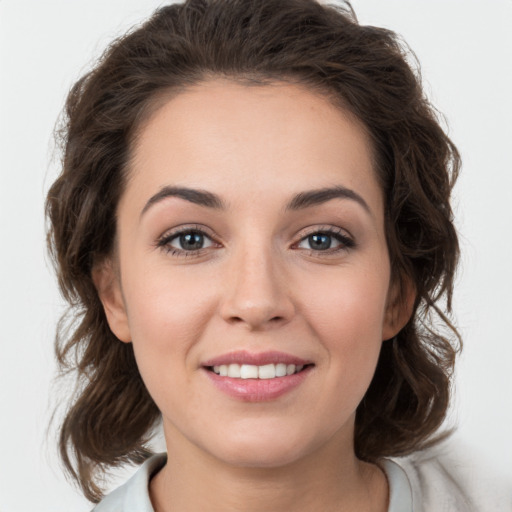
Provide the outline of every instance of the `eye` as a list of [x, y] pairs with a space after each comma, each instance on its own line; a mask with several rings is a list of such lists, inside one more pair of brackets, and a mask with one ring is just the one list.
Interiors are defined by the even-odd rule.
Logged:
[[333, 252], [354, 247], [355, 244], [351, 238], [341, 232], [333, 230], [323, 230], [319, 231], [316, 231], [301, 239], [296, 248], [313, 251], [326, 252]]
[[206, 249], [215, 245], [212, 239], [204, 232], [198, 229], [190, 229], [190, 228], [164, 235], [158, 242], [158, 247], [162, 247], [174, 255], [184, 255], [201, 252], [201, 250]]
[[[317, 250], [325, 250], [330, 249], [333, 243], [333, 238], [331, 235], [324, 233], [317, 233], [310, 235], [304, 239], [299, 243], [299, 247], [303, 248], [307, 248]], [[307, 245], [309, 247], [303, 247]]]
[[188, 251], [194, 251], [199, 250], [212, 245], [211, 240], [202, 233], [197, 231], [190, 231], [175, 236], [169, 243], [170, 246], [183, 250]]

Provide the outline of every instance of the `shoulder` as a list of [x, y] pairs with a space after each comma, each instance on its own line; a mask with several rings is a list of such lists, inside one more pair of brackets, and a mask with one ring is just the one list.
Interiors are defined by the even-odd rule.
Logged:
[[94, 508], [92, 512], [154, 512], [151, 503], [149, 495], [148, 485], [151, 478], [166, 462], [166, 454], [158, 454], [146, 460], [132, 477], [123, 485], [119, 487], [109, 494]]
[[488, 461], [474, 450], [469, 449], [459, 442], [448, 440], [432, 448], [416, 452], [408, 456], [390, 459], [401, 467], [409, 480], [413, 500], [414, 512], [480, 512], [495, 511], [512, 512], [512, 482], [506, 480], [503, 476], [495, 474]]

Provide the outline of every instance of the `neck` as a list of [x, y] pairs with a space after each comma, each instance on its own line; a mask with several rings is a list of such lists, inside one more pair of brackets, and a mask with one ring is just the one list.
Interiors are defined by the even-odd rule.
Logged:
[[281, 510], [293, 510], [297, 512], [311, 512], [321, 510], [327, 512], [357, 511], [382, 512], [387, 511], [388, 491], [386, 477], [377, 466], [359, 461], [352, 450], [343, 449], [337, 442], [335, 446], [329, 445], [292, 463], [277, 467], [237, 467], [218, 460], [194, 447], [196, 453], [180, 449], [181, 443], [176, 444], [167, 442], [169, 457], [167, 464], [150, 482], [150, 493], [155, 512], [180, 512], [202, 510], [213, 512], [233, 512], [237, 511], [254, 512]]

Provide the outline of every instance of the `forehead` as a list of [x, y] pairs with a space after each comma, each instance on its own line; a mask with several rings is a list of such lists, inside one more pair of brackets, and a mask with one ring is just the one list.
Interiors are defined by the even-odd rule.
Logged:
[[364, 126], [348, 113], [337, 107], [324, 96], [297, 85], [279, 82], [268, 85], [249, 86], [226, 80], [213, 80], [192, 87], [163, 102], [141, 127], [133, 149], [130, 170], [132, 190], [136, 190], [138, 195], [150, 195], [163, 186], [186, 186], [207, 189], [220, 195], [237, 196], [249, 191], [254, 198], [260, 193], [267, 196], [280, 193], [292, 194], [304, 190], [340, 185], [358, 190], [372, 203], [381, 202], [380, 190], [374, 171], [372, 147]]

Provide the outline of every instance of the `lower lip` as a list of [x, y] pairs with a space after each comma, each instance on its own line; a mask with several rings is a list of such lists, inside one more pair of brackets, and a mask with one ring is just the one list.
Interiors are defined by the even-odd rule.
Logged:
[[231, 397], [244, 401], [251, 402], [261, 402], [274, 400], [298, 387], [307, 377], [312, 367], [308, 366], [301, 371], [292, 375], [270, 379], [246, 379], [223, 377], [209, 370], [204, 369], [208, 377], [218, 389]]

